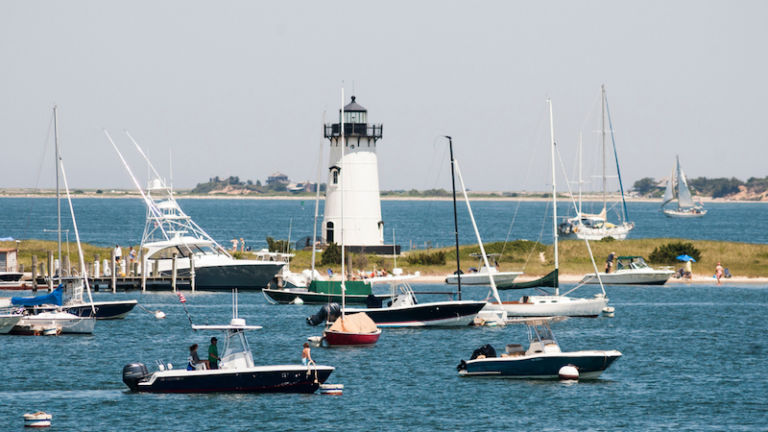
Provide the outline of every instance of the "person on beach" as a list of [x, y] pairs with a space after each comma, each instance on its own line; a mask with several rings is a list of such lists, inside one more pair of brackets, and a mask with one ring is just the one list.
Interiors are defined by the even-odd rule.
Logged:
[[717, 280], [717, 284], [721, 286], [721, 279], [723, 276], [724, 272], [724, 268], [721, 264], [719, 261], [715, 269], [715, 276]]
[[240, 252], [244, 252], [245, 250], [245, 242], [243, 238], [241, 236], [240, 241]]
[[616, 255], [616, 253], [615, 252], [611, 252], [608, 256], [606, 260], [605, 269], [605, 274], [610, 273], [613, 266], [613, 262]]
[[237, 239], [233, 239], [231, 240], [232, 246], [232, 253], [237, 252], [238, 242], [238, 240]]
[[692, 279], [692, 261], [690, 260], [688, 260], [685, 265], [685, 278], [690, 279]]
[[221, 359], [218, 354], [217, 341], [217, 337], [211, 337], [210, 344], [208, 350], [208, 363], [210, 369], [219, 369], [218, 364]]
[[310, 348], [309, 343], [305, 342], [303, 345], [302, 356], [302, 365], [307, 366], [309, 362], [313, 362], [312, 358], [311, 357], [311, 352]]

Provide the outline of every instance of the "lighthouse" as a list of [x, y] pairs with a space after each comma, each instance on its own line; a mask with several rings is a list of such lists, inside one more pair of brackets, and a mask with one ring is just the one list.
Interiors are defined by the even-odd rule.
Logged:
[[351, 100], [340, 112], [339, 122], [324, 125], [324, 136], [330, 142], [328, 175], [322, 230], [322, 239], [325, 244], [341, 243], [343, 230], [343, 241], [348, 251], [385, 254], [399, 253], [399, 247], [384, 244], [384, 224], [381, 213], [378, 172], [377, 146], [382, 138], [383, 125], [368, 124], [367, 110], [356, 102], [356, 97], [352, 95]]

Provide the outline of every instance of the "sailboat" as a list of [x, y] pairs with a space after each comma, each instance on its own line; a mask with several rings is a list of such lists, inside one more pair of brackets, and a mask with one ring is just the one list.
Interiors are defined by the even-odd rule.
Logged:
[[[58, 273], [59, 288], [51, 294], [28, 298], [12, 297], [11, 304], [25, 307], [24, 315], [20, 321], [12, 328], [11, 333], [20, 334], [50, 334], [50, 330], [54, 330], [53, 334], [64, 333], [91, 334], [94, 330], [96, 310], [91, 294], [82, 248], [62, 157], [59, 150], [57, 120], [57, 107], [53, 106], [55, 138], [57, 213], [57, 222], [59, 263], [61, 261], [61, 203], [59, 183], [59, 170], [61, 172], [76, 238], [80, 267], [80, 274], [74, 278], [70, 278], [72, 297], [76, 302], [79, 298], [81, 303], [92, 312], [87, 316], [79, 316], [71, 313], [61, 308], [63, 291], [62, 268]], [[88, 295], [89, 303], [82, 303], [83, 287]]]
[[[662, 200], [661, 209], [666, 216], [676, 218], [687, 218], [700, 217], [704, 216], [707, 212], [700, 203], [694, 203], [688, 186], [687, 179], [680, 165], [679, 156], [676, 156], [676, 163], [672, 173], [667, 183], [665, 193]], [[676, 209], [664, 207], [673, 200], [677, 198], [678, 204]]]
[[[557, 193], [555, 163], [555, 156], [556, 144], [554, 138], [554, 126], [551, 101], [547, 100], [550, 118], [550, 139], [552, 178], [554, 267], [553, 271], [543, 277], [533, 281], [508, 284], [491, 285], [494, 297], [498, 299], [497, 289], [523, 289], [536, 288], [546, 293], [542, 295], [526, 295], [515, 301], [503, 301], [491, 302], [483, 311], [502, 310], [510, 317], [534, 317], [557, 316], [586, 317], [597, 317], [607, 305], [608, 300], [602, 282], [600, 285], [602, 293], [595, 294], [592, 298], [572, 297], [568, 295], [581, 286], [579, 285], [564, 293], [560, 294], [559, 283], [558, 231], [557, 226]], [[584, 239], [596, 274], [597, 270], [588, 240]], [[554, 294], [550, 294], [542, 289], [546, 287], [554, 288]]]
[[154, 177], [150, 180], [146, 192], [140, 185], [109, 133], [105, 131], [105, 135], [113, 146], [147, 207], [147, 215], [140, 250], [148, 250], [144, 258], [147, 271], [156, 263], [158, 271], [161, 275], [171, 275], [175, 253], [177, 274], [182, 277], [195, 275], [195, 285], [198, 290], [226, 290], [235, 289], [256, 290], [265, 288], [286, 263], [281, 261], [253, 260], [241, 260], [233, 258], [227, 251], [185, 213], [175, 199], [173, 189], [161, 177], [137, 142], [128, 133], [127, 135], [148, 165]]
[[[581, 205], [581, 199], [579, 199], [579, 206], [576, 216], [568, 219], [557, 227], [560, 235], [565, 237], [574, 236], [580, 239], [593, 240], [600, 240], [607, 237], [611, 237], [617, 240], [624, 240], [634, 227], [633, 223], [629, 222], [623, 187], [610, 114], [604, 84], [601, 88], [601, 131], [602, 153], [602, 189], [603, 205], [600, 213], [594, 214], [583, 213]], [[622, 221], [615, 224], [607, 221], [607, 198], [606, 151], [606, 116], [609, 123], [611, 138], [621, 194], [622, 204]], [[579, 168], [579, 197], [581, 197], [581, 162]]]
[[[363, 312], [346, 315], [346, 298], [345, 294], [346, 288], [345, 248], [344, 237], [345, 230], [344, 221], [344, 188], [345, 180], [342, 173], [341, 186], [341, 231], [340, 235], [341, 245], [341, 296], [342, 300], [341, 311], [341, 316], [332, 323], [323, 333], [323, 337], [329, 346], [369, 346], [377, 343], [382, 331], [376, 325], [374, 321]], [[340, 172], [344, 173], [343, 166], [345, 142], [344, 119], [344, 91], [342, 87], [341, 94], [342, 105], [340, 118], [342, 142], [342, 156], [340, 162]]]

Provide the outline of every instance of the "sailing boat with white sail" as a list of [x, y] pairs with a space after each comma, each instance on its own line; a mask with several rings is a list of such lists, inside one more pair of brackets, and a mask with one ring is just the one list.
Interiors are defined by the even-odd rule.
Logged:
[[[676, 156], [676, 163], [672, 173], [668, 181], [661, 206], [662, 211], [666, 216], [676, 218], [687, 218], [700, 217], [704, 216], [707, 212], [700, 203], [694, 203], [692, 197], [688, 184], [687, 179], [680, 165], [679, 156]], [[666, 205], [677, 198], [678, 203], [677, 208], [665, 208]]]
[[[496, 284], [490, 284], [496, 302], [490, 302], [482, 312], [504, 311], [508, 317], [534, 317], [557, 316], [586, 317], [597, 317], [607, 305], [608, 301], [603, 284], [600, 282], [601, 292], [590, 298], [586, 297], [571, 297], [570, 294], [583, 285], [578, 285], [563, 294], [560, 293], [558, 276], [559, 268], [557, 219], [557, 194], [555, 164], [555, 150], [554, 127], [551, 101], [547, 100], [550, 118], [550, 139], [552, 178], [554, 270], [545, 276], [534, 281], [518, 283], [499, 285], [498, 289], [524, 289], [535, 288], [541, 290], [543, 294], [522, 296], [518, 301], [500, 301]], [[584, 239], [595, 273], [598, 272], [591, 250], [588, 239]], [[545, 287], [555, 288], [553, 294], [543, 291]]]
[[[600, 240], [607, 237], [611, 237], [617, 240], [624, 240], [634, 227], [633, 223], [629, 222], [623, 187], [610, 114], [608, 107], [604, 84], [601, 88], [601, 131], [602, 165], [602, 193], [603, 203], [602, 210], [596, 214], [583, 213], [580, 198], [578, 211], [575, 217], [570, 218], [558, 226], [559, 234], [564, 237], [574, 236], [580, 239], [593, 240]], [[608, 208], [607, 204], [606, 145], [606, 117], [609, 124], [614, 155], [621, 194], [622, 206], [620, 214], [621, 221], [613, 224], [607, 220]], [[579, 168], [579, 189], [581, 192], [581, 162]]]

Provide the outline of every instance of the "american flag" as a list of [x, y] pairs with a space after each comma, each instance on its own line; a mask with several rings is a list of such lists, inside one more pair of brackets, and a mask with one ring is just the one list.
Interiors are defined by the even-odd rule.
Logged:
[[180, 291], [178, 294], [179, 299], [181, 303], [186, 303], [186, 299], [182, 293]]

